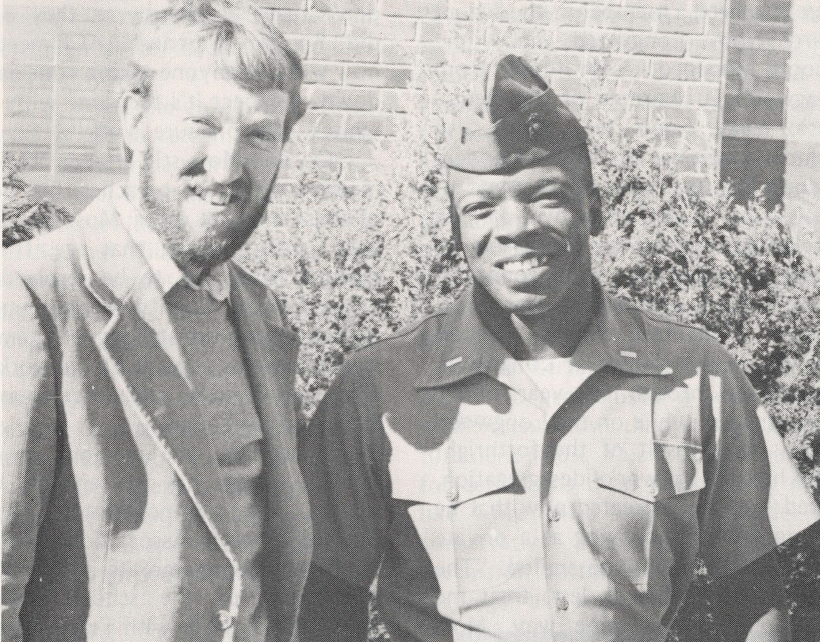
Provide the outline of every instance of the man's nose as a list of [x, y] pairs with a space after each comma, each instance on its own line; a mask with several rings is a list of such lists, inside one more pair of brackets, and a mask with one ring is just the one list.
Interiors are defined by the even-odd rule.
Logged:
[[506, 201], [499, 204], [496, 208], [496, 215], [497, 219], [496, 230], [496, 235], [499, 240], [506, 241], [513, 240], [536, 229], [538, 224], [527, 205], [516, 201]]
[[228, 130], [224, 130], [213, 137], [209, 144], [204, 166], [209, 178], [216, 183], [229, 184], [241, 177], [243, 171], [242, 160], [243, 153], [241, 137], [235, 133]]

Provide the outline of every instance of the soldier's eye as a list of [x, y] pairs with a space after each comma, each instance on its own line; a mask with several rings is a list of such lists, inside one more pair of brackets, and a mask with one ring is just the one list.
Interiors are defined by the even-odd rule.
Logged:
[[559, 191], [554, 191], [540, 192], [533, 197], [531, 202], [547, 206], [559, 206], [566, 202], [566, 196], [563, 191], [557, 190]]
[[493, 208], [493, 204], [486, 202], [477, 202], [473, 203], [469, 203], [463, 206], [461, 211], [462, 215], [468, 216], [476, 218], [481, 218], [490, 214]]

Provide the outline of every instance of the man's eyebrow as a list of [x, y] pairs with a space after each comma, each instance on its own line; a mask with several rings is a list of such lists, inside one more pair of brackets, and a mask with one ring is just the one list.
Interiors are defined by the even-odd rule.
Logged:
[[276, 116], [268, 114], [260, 114], [260, 115], [252, 117], [247, 124], [249, 127], [266, 126], [276, 127], [281, 126], [284, 120], [282, 116]]

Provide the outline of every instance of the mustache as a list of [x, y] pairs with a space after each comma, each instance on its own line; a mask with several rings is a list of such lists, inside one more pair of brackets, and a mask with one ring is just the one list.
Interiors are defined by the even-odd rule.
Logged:
[[225, 183], [214, 181], [209, 177], [204, 165], [204, 160], [200, 160], [187, 167], [180, 173], [189, 188], [202, 191], [207, 190], [219, 191], [229, 189], [232, 194], [240, 198], [247, 198], [250, 194], [251, 182], [250, 178], [244, 170], [241, 176], [229, 183]]

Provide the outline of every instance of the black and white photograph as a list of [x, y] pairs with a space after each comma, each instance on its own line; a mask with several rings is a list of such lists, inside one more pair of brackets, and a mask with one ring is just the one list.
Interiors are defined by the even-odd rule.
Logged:
[[820, 642], [820, 81], [814, 48], [820, 40], [818, 0], [5, 0], [3, 4], [2, 517], [2, 641], [21, 642]]

